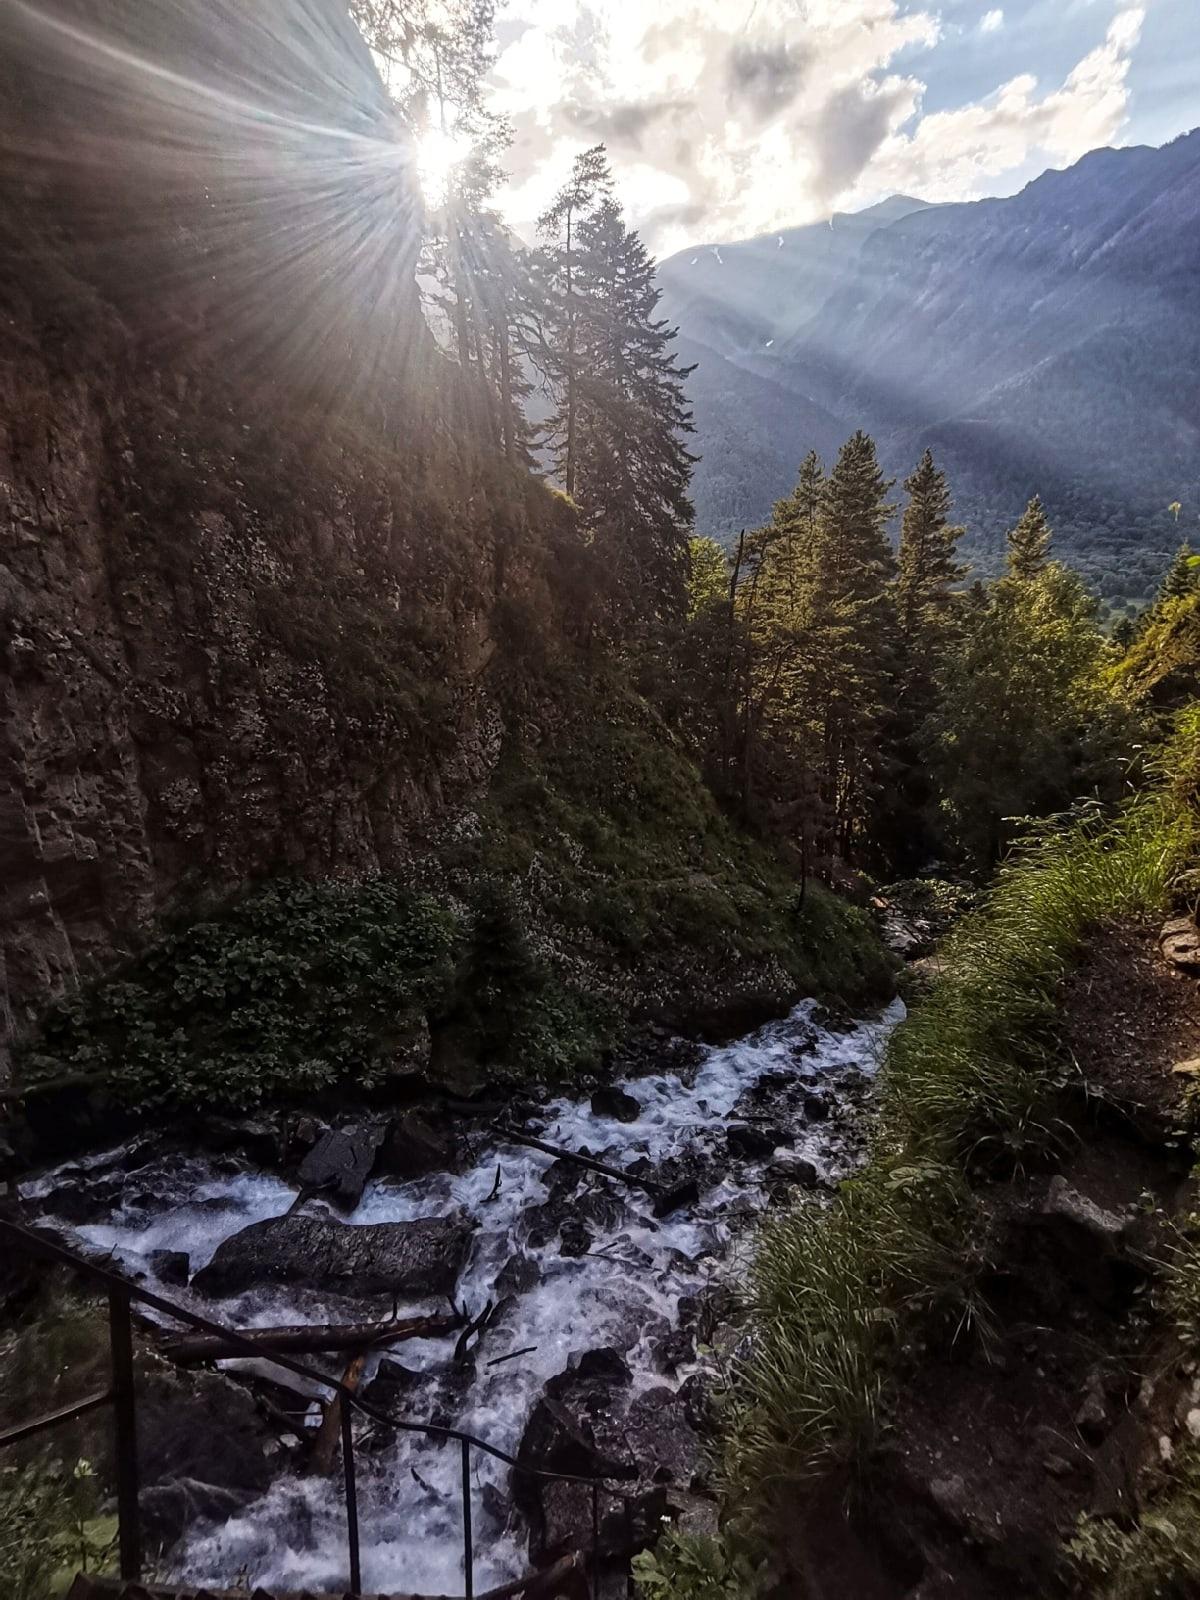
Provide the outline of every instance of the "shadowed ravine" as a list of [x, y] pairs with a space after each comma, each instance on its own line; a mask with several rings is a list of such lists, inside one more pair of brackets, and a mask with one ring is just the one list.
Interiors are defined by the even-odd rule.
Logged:
[[[366, 1369], [394, 1412], [458, 1426], [516, 1454], [546, 1383], [594, 1350], [605, 1352], [589, 1385], [608, 1383], [607, 1420], [649, 1484], [666, 1485], [673, 1503], [702, 1512], [702, 1437], [695, 1429], [710, 1329], [721, 1319], [701, 1309], [745, 1269], [748, 1226], [765, 1205], [844, 1175], [858, 1160], [865, 1138], [864, 1104], [882, 1040], [903, 1012], [897, 1002], [878, 1021], [840, 1026], [806, 1001], [791, 1016], [731, 1045], [704, 1050], [693, 1072], [643, 1076], [627, 1082], [626, 1122], [564, 1097], [524, 1120], [524, 1131], [626, 1168], [637, 1161], [698, 1177], [701, 1202], [656, 1220], [650, 1197], [525, 1147], [482, 1135], [466, 1168], [409, 1181], [373, 1180], [347, 1221], [356, 1226], [462, 1214], [474, 1231], [453, 1298], [473, 1316], [492, 1300], [499, 1308], [472, 1364], [454, 1366], [452, 1340], [408, 1341]], [[64, 1210], [79, 1216], [79, 1195], [123, 1173], [117, 1207], [71, 1229], [71, 1236], [174, 1298], [241, 1327], [387, 1317], [393, 1305], [275, 1283], [219, 1298], [163, 1281], [163, 1252], [186, 1252], [192, 1278], [225, 1240], [249, 1225], [287, 1212], [296, 1198], [295, 1184], [236, 1159], [170, 1151], [153, 1135], [138, 1144], [46, 1173], [21, 1190], [30, 1212], [61, 1227]], [[403, 1435], [364, 1441], [359, 1466], [365, 1587], [431, 1593], [461, 1593], [463, 1577], [457, 1451]], [[194, 1526], [167, 1564], [188, 1579], [332, 1587], [344, 1582], [344, 1514], [337, 1477], [302, 1476], [299, 1446], [278, 1452], [280, 1475], [266, 1493], [224, 1521]], [[526, 1566], [531, 1522], [515, 1505], [509, 1468], [477, 1454], [474, 1475], [477, 1589], [501, 1582]], [[570, 1504], [533, 1506], [534, 1540], [546, 1550], [571, 1522]], [[444, 1297], [402, 1306], [402, 1310], [445, 1310]], [[306, 1215], [321, 1215], [324, 1202], [309, 1200]]]

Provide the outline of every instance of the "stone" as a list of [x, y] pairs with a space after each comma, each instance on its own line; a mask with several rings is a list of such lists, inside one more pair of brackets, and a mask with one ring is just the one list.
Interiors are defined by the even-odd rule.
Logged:
[[1044, 1216], [1064, 1222], [1088, 1236], [1106, 1250], [1114, 1250], [1123, 1242], [1129, 1227], [1128, 1219], [1119, 1214], [1107, 1210], [1069, 1185], [1063, 1176], [1057, 1175], [1051, 1179], [1047, 1195], [1041, 1209]]
[[314, 1288], [354, 1298], [418, 1297], [425, 1300], [452, 1293], [470, 1244], [471, 1225], [460, 1215], [403, 1222], [355, 1226], [329, 1219], [294, 1213], [250, 1225], [223, 1242], [208, 1265], [193, 1277], [193, 1286], [208, 1294], [227, 1295], [268, 1283], [281, 1283]]
[[536, 1262], [522, 1251], [513, 1254], [498, 1274], [495, 1283], [496, 1293], [500, 1298], [523, 1295], [537, 1285], [541, 1277], [541, 1272]]
[[407, 1181], [457, 1166], [457, 1143], [452, 1129], [444, 1120], [440, 1126], [418, 1112], [410, 1112], [393, 1119], [388, 1125], [375, 1159], [375, 1171]]
[[593, 1242], [593, 1237], [582, 1221], [577, 1218], [568, 1218], [563, 1222], [560, 1232], [560, 1253], [567, 1257], [580, 1257], [588, 1253]]
[[1200, 930], [1191, 916], [1183, 916], [1170, 919], [1163, 925], [1158, 936], [1159, 949], [1164, 959], [1178, 968], [1191, 973], [1200, 973]]
[[830, 1107], [828, 1101], [822, 1096], [815, 1093], [809, 1093], [805, 1095], [803, 1104], [805, 1114], [808, 1120], [813, 1121], [826, 1120], [830, 1114]]
[[393, 1358], [385, 1356], [380, 1362], [375, 1375], [362, 1391], [364, 1400], [384, 1411], [392, 1411], [406, 1404], [415, 1390], [421, 1386], [427, 1375], [409, 1368]]
[[771, 1156], [780, 1141], [776, 1131], [745, 1124], [735, 1124], [727, 1129], [726, 1136], [727, 1150], [732, 1157], [746, 1159], [761, 1159]]
[[378, 1126], [353, 1129], [337, 1129], [323, 1133], [300, 1163], [297, 1174], [304, 1190], [327, 1195], [345, 1210], [353, 1210], [358, 1204], [374, 1166], [378, 1148], [384, 1137], [384, 1130]]
[[1075, 1424], [1082, 1436], [1093, 1444], [1099, 1443], [1110, 1430], [1112, 1420], [1107, 1402], [1098, 1384], [1092, 1384], [1074, 1418]]
[[596, 1115], [612, 1118], [623, 1123], [635, 1121], [641, 1114], [641, 1103], [616, 1085], [602, 1086], [593, 1092], [590, 1102], [592, 1112]]
[[790, 1151], [782, 1151], [772, 1161], [767, 1169], [767, 1178], [777, 1181], [794, 1184], [809, 1190], [819, 1187], [821, 1180], [817, 1167], [810, 1160]]
[[161, 1283], [176, 1286], [186, 1286], [190, 1273], [190, 1257], [185, 1251], [157, 1250], [150, 1253], [146, 1259], [154, 1274]]

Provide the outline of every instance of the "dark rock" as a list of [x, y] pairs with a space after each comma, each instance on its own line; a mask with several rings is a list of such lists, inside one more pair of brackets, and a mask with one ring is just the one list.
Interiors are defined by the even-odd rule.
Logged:
[[1075, 1424], [1082, 1436], [1092, 1444], [1097, 1444], [1107, 1435], [1112, 1425], [1112, 1416], [1102, 1388], [1097, 1384], [1090, 1384], [1075, 1417]]
[[593, 1114], [613, 1118], [624, 1123], [632, 1122], [640, 1116], [642, 1108], [639, 1101], [616, 1085], [610, 1085], [599, 1088], [593, 1092], [590, 1103]]
[[408, 1401], [414, 1392], [424, 1383], [426, 1375], [408, 1368], [394, 1358], [386, 1357], [381, 1360], [375, 1376], [363, 1390], [363, 1399], [385, 1411], [394, 1409]]
[[589, 1252], [594, 1238], [585, 1225], [577, 1218], [568, 1218], [562, 1224], [560, 1234], [560, 1254], [569, 1257], [581, 1257]]
[[270, 1119], [248, 1117], [239, 1119], [211, 1116], [205, 1116], [196, 1129], [196, 1136], [206, 1149], [222, 1153], [233, 1152], [249, 1157], [257, 1165], [267, 1167], [276, 1165], [281, 1158], [284, 1142], [280, 1126]]
[[824, 1097], [815, 1093], [807, 1093], [804, 1098], [803, 1104], [806, 1117], [811, 1121], [819, 1121], [827, 1119], [830, 1114], [830, 1105]]
[[107, 1219], [120, 1204], [127, 1185], [125, 1177], [92, 1178], [84, 1171], [64, 1171], [62, 1177], [69, 1179], [62, 1186], [51, 1191], [42, 1201], [43, 1210], [51, 1216], [77, 1226]]
[[779, 1141], [776, 1130], [757, 1127], [750, 1125], [734, 1125], [726, 1130], [726, 1145], [731, 1156], [746, 1159], [763, 1159], [769, 1157], [775, 1150]]
[[821, 1179], [817, 1168], [811, 1161], [791, 1151], [780, 1153], [767, 1167], [767, 1177], [776, 1181], [798, 1185], [806, 1189], [815, 1189], [820, 1185]]
[[522, 1251], [512, 1255], [498, 1274], [495, 1281], [495, 1291], [500, 1297], [518, 1296], [526, 1293], [537, 1285], [541, 1277], [541, 1272], [536, 1262]]
[[383, 1138], [383, 1130], [377, 1126], [355, 1129], [338, 1129], [325, 1132], [299, 1164], [298, 1175], [301, 1185], [307, 1190], [328, 1195], [343, 1209], [352, 1210], [357, 1206], [375, 1164], [376, 1153]]
[[376, 1171], [405, 1180], [415, 1179], [436, 1171], [454, 1169], [458, 1163], [457, 1141], [448, 1123], [436, 1125], [417, 1111], [392, 1119], [376, 1154]]
[[276, 1440], [247, 1389], [222, 1373], [206, 1371], [183, 1373], [155, 1360], [139, 1383], [138, 1406], [139, 1465], [143, 1487], [140, 1503], [144, 1530], [152, 1544], [167, 1549], [198, 1519], [229, 1516], [267, 1489], [275, 1473], [269, 1453]]
[[193, 1286], [211, 1294], [231, 1294], [266, 1283], [302, 1285], [352, 1297], [409, 1296], [429, 1299], [452, 1292], [468, 1249], [471, 1225], [461, 1216], [352, 1227], [330, 1219], [295, 1213], [250, 1225], [222, 1243], [209, 1264], [194, 1276]]
[[[587, 1380], [601, 1380], [610, 1384], [624, 1385], [632, 1381], [631, 1370], [619, 1352], [611, 1345], [584, 1352], [562, 1378], [573, 1382]], [[559, 1381], [552, 1379], [551, 1384]]]
[[150, 1253], [146, 1259], [156, 1277], [164, 1284], [183, 1286], [187, 1284], [190, 1272], [190, 1257], [185, 1251], [156, 1250]]
[[651, 1350], [656, 1367], [663, 1372], [672, 1373], [680, 1366], [693, 1359], [695, 1352], [695, 1343], [691, 1332], [684, 1328], [677, 1327], [668, 1330], [666, 1334], [651, 1343]]

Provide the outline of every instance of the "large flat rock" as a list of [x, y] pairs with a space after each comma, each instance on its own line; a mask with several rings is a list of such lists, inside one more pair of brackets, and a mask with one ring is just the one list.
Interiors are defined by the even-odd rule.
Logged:
[[285, 1283], [355, 1297], [397, 1296], [431, 1298], [452, 1292], [470, 1245], [471, 1225], [461, 1216], [359, 1226], [297, 1213], [252, 1224], [223, 1242], [208, 1265], [195, 1275], [193, 1285], [210, 1294], [231, 1294], [266, 1284]]

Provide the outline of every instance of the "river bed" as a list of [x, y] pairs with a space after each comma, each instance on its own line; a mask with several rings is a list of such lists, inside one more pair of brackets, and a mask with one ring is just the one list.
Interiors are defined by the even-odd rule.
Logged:
[[[898, 1001], [875, 1020], [840, 1025], [806, 1001], [789, 1016], [727, 1046], [706, 1048], [693, 1071], [640, 1075], [621, 1085], [638, 1106], [630, 1121], [596, 1113], [588, 1100], [558, 1098], [545, 1105], [529, 1128], [548, 1143], [604, 1157], [616, 1166], [682, 1160], [705, 1174], [698, 1202], [658, 1219], [648, 1195], [590, 1177], [556, 1200], [557, 1169], [551, 1156], [493, 1136], [480, 1140], [466, 1170], [410, 1180], [372, 1179], [346, 1223], [358, 1225], [464, 1214], [475, 1227], [454, 1298], [472, 1314], [502, 1298], [501, 1312], [484, 1337], [471, 1383], [449, 1372], [447, 1340], [408, 1341], [391, 1352], [414, 1377], [405, 1395], [405, 1415], [456, 1425], [514, 1454], [545, 1384], [591, 1350], [617, 1350], [630, 1368], [632, 1398], [680, 1387], [704, 1357], [664, 1358], [683, 1303], [744, 1275], [755, 1219], [805, 1161], [822, 1185], [834, 1182], [862, 1159], [870, 1089], [883, 1041], [904, 1012]], [[158, 1278], [154, 1252], [186, 1252], [191, 1274], [206, 1265], [222, 1242], [248, 1225], [286, 1213], [297, 1194], [285, 1177], [202, 1154], [170, 1153], [148, 1139], [143, 1164], [130, 1146], [39, 1176], [20, 1189], [30, 1218], [51, 1221], [92, 1251], [103, 1251], [169, 1298], [237, 1327], [356, 1321], [393, 1310], [286, 1285], [270, 1285], [220, 1299]], [[458, 1449], [400, 1433], [358, 1452], [364, 1589], [432, 1594], [464, 1591]], [[177, 1575], [198, 1582], [335, 1590], [347, 1583], [342, 1481], [284, 1472], [268, 1491], [229, 1519], [193, 1529], [170, 1558]], [[512, 1507], [509, 1467], [476, 1451], [473, 1462], [476, 1593], [513, 1577], [528, 1566], [526, 1522]], [[109, 1215], [65, 1230], [55, 1198], [67, 1187], [102, 1181], [119, 1157], [125, 1176]], [[749, 1129], [744, 1144], [764, 1146], [754, 1129], [782, 1135], [778, 1149], [739, 1149], [729, 1128]], [[401, 1306], [402, 1313], [445, 1310], [445, 1300]]]

